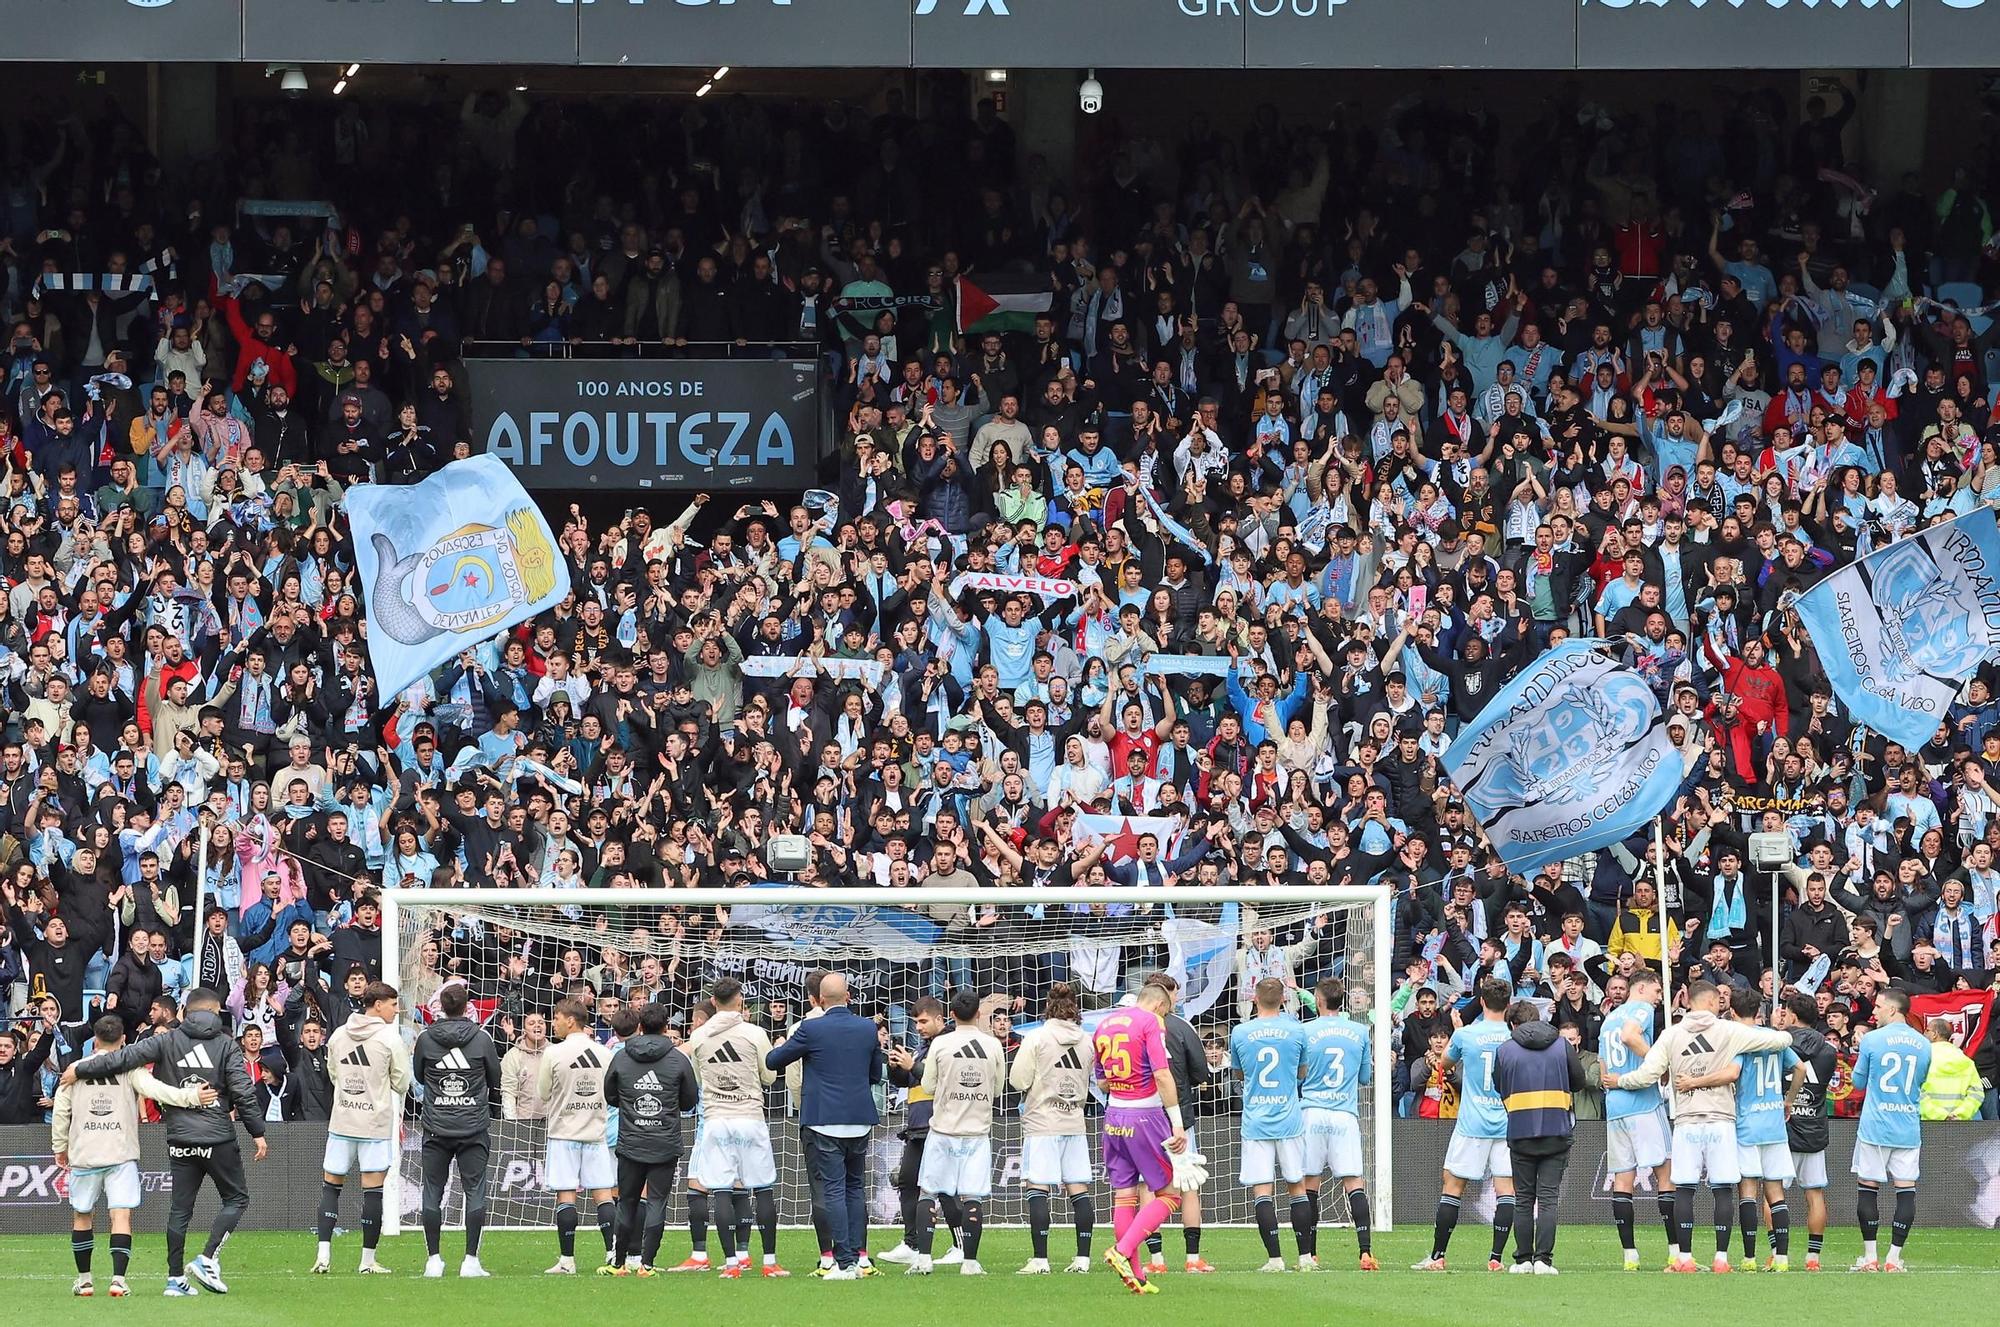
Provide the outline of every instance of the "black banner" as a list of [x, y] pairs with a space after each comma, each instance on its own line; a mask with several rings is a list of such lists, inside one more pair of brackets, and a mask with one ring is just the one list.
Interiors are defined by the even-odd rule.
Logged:
[[756, 359], [652, 361], [474, 360], [468, 364], [476, 438], [511, 467], [530, 490], [794, 490], [812, 486], [816, 476], [820, 433], [818, 373], [813, 362]]

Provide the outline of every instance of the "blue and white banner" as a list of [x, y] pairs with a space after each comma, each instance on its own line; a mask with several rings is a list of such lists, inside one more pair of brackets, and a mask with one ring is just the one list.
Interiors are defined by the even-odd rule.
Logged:
[[[835, 954], [848, 949], [875, 957], [907, 960], [926, 956], [941, 937], [944, 928], [921, 913], [891, 906], [865, 908], [845, 905], [783, 906], [762, 905], [747, 901], [729, 908], [730, 932], [756, 931], [764, 941], [818, 953]], [[755, 900], [756, 886], [745, 891], [746, 900]]]
[[1656, 695], [1640, 674], [1598, 652], [1597, 642], [1569, 641], [1550, 652], [1508, 684], [1460, 734], [1445, 755], [1445, 767], [1508, 869], [1519, 874], [1618, 842], [1656, 817], [1672, 798], [1684, 774], [1684, 763], [1667, 733]]
[[357, 485], [345, 493], [360, 581], [365, 591], [368, 648], [379, 695], [393, 695], [456, 655], [561, 602], [571, 592], [567, 565], [557, 554], [551, 527], [505, 464], [490, 455], [454, 462], [415, 486]]
[[1800, 598], [1796, 608], [1812, 639], [1833, 690], [1854, 720], [1913, 750], [1930, 740], [1965, 681], [1986, 661], [2000, 654], [2000, 527], [1992, 510], [1982, 508], [1892, 544], [1831, 575]]

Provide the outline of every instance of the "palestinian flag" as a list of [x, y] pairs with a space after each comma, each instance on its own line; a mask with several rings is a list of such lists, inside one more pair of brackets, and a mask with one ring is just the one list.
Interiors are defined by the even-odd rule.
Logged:
[[1052, 291], [1048, 276], [994, 274], [981, 277], [982, 286], [963, 276], [956, 279], [957, 307], [957, 330], [962, 333], [995, 331], [1002, 332], [1031, 330], [1036, 315], [1049, 312], [1052, 302]]

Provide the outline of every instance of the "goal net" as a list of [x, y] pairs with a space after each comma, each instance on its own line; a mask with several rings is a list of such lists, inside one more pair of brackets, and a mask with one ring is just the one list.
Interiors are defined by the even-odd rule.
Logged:
[[[712, 982], [727, 976], [743, 983], [746, 1010], [779, 1042], [807, 1010], [806, 982], [816, 968], [838, 969], [850, 981], [855, 1012], [876, 1020], [886, 1045], [921, 1046], [913, 1012], [919, 1000], [970, 987], [998, 1007], [991, 1028], [1009, 1048], [1041, 1018], [1051, 983], [1067, 980], [1081, 994], [1086, 1027], [1132, 994], [1153, 972], [1169, 972], [1179, 984], [1177, 1011], [1203, 1038], [1211, 1075], [1187, 1092], [1186, 1116], [1213, 1178], [1201, 1194], [1204, 1225], [1252, 1225], [1253, 1200], [1238, 1182], [1238, 1085], [1227, 1058], [1228, 1032], [1246, 1016], [1257, 977], [1288, 975], [1299, 1016], [1312, 1017], [1315, 984], [1330, 977], [1344, 981], [1349, 1014], [1372, 1025], [1375, 1081], [1361, 1092], [1364, 1153], [1376, 1227], [1390, 1226], [1389, 909], [1386, 889], [1243, 887], [903, 890], [827, 889], [780, 887], [727, 890], [384, 890], [384, 971], [400, 990], [410, 1039], [437, 1013], [437, 990], [456, 977], [469, 985], [473, 1010], [516, 1066], [530, 1066], [553, 1004], [575, 995], [596, 1008], [598, 1037], [609, 1041], [614, 1016], [650, 1001], [667, 1005], [676, 1042]], [[494, 1228], [553, 1226], [554, 1198], [542, 1185], [544, 1138], [528, 1073], [525, 1090], [507, 1092], [506, 1119], [495, 1121], [488, 1218]], [[810, 1225], [809, 1185], [796, 1125], [797, 1070], [772, 1084], [765, 1107], [779, 1164], [780, 1221], [789, 1226]], [[901, 1150], [905, 1092], [885, 1083], [880, 1089], [883, 1125], [874, 1136], [868, 1202], [871, 1224], [895, 1227], [900, 1212], [892, 1174]], [[1025, 1224], [1017, 1099], [1010, 1090], [994, 1129], [994, 1193], [986, 1209], [988, 1224]], [[396, 1224], [416, 1225], [421, 1195], [420, 1139], [412, 1103], [388, 1210]], [[1346, 1202], [1329, 1180], [1323, 1207], [1327, 1220], [1346, 1222]], [[456, 1185], [447, 1194], [446, 1222], [462, 1220]], [[674, 1195], [668, 1220], [684, 1219], [684, 1196]], [[1091, 1103], [1089, 1136], [1095, 1156], [1097, 1103]], [[687, 1119], [683, 1139], [690, 1150], [698, 1120]]]

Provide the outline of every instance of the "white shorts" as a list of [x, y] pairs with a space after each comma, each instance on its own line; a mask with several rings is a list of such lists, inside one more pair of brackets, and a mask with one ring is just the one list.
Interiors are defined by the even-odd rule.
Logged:
[[616, 1187], [616, 1167], [610, 1148], [602, 1142], [559, 1139], [549, 1139], [545, 1159], [545, 1187], [556, 1192], [572, 1192], [586, 1190], [608, 1190]]
[[1511, 1156], [1508, 1141], [1504, 1138], [1492, 1139], [1467, 1137], [1454, 1130], [1447, 1147], [1444, 1162], [1444, 1171], [1466, 1182], [1477, 1182], [1490, 1178], [1512, 1181]]
[[1788, 1183], [1794, 1178], [1794, 1168], [1788, 1144], [1780, 1142], [1760, 1145], [1738, 1144], [1737, 1149], [1739, 1175], [1743, 1179]]
[[1070, 1184], [1090, 1184], [1093, 1180], [1093, 1167], [1087, 1140], [1083, 1135], [1030, 1135], [1023, 1138], [1021, 1165], [1022, 1184], [1046, 1188], [1055, 1188]]
[[927, 1137], [918, 1176], [918, 1187], [923, 1194], [952, 1196], [983, 1201], [990, 1196], [992, 1180], [991, 1141], [989, 1135], [956, 1136], [942, 1135], [934, 1131]]
[[1825, 1151], [1802, 1154], [1795, 1152], [1790, 1153], [1790, 1160], [1792, 1164], [1796, 1183], [1803, 1189], [1824, 1189], [1828, 1188], [1825, 1164]]
[[394, 1141], [390, 1139], [363, 1139], [329, 1133], [325, 1146], [322, 1170], [327, 1174], [344, 1176], [357, 1165], [362, 1174], [384, 1174], [394, 1166], [396, 1153]]
[[1652, 1110], [1608, 1121], [1606, 1129], [1606, 1169], [1612, 1175], [1636, 1172], [1639, 1168], [1650, 1169], [1665, 1164], [1669, 1153], [1668, 1144], [1669, 1124], [1664, 1105]]
[[1705, 1178], [1710, 1186], [1735, 1185], [1741, 1178], [1738, 1164], [1734, 1121], [1710, 1121], [1676, 1123], [1673, 1129], [1671, 1179], [1676, 1186], [1700, 1184]]
[[1248, 1186], [1271, 1184], [1281, 1178], [1287, 1185], [1299, 1183], [1304, 1177], [1305, 1138], [1303, 1134], [1288, 1138], [1272, 1140], [1242, 1139], [1239, 1175], [1239, 1183]]
[[68, 1183], [70, 1201], [74, 1213], [85, 1214], [93, 1213], [101, 1198], [106, 1209], [132, 1210], [140, 1206], [142, 1197], [140, 1173], [137, 1161], [127, 1161], [113, 1166], [71, 1170]]
[[1337, 1180], [1363, 1176], [1363, 1150], [1358, 1118], [1348, 1112], [1316, 1107], [1305, 1107], [1302, 1112], [1306, 1124], [1304, 1170], [1306, 1177], [1317, 1177], [1330, 1171]]
[[1919, 1148], [1893, 1148], [1857, 1141], [1853, 1155], [1852, 1168], [1858, 1179], [1879, 1184], [1891, 1180], [1902, 1183], [1915, 1183], [1919, 1177]]
[[711, 1193], [731, 1189], [739, 1185], [752, 1190], [769, 1187], [776, 1182], [776, 1167], [767, 1124], [760, 1118], [721, 1117], [704, 1120], [688, 1162], [688, 1176]]

